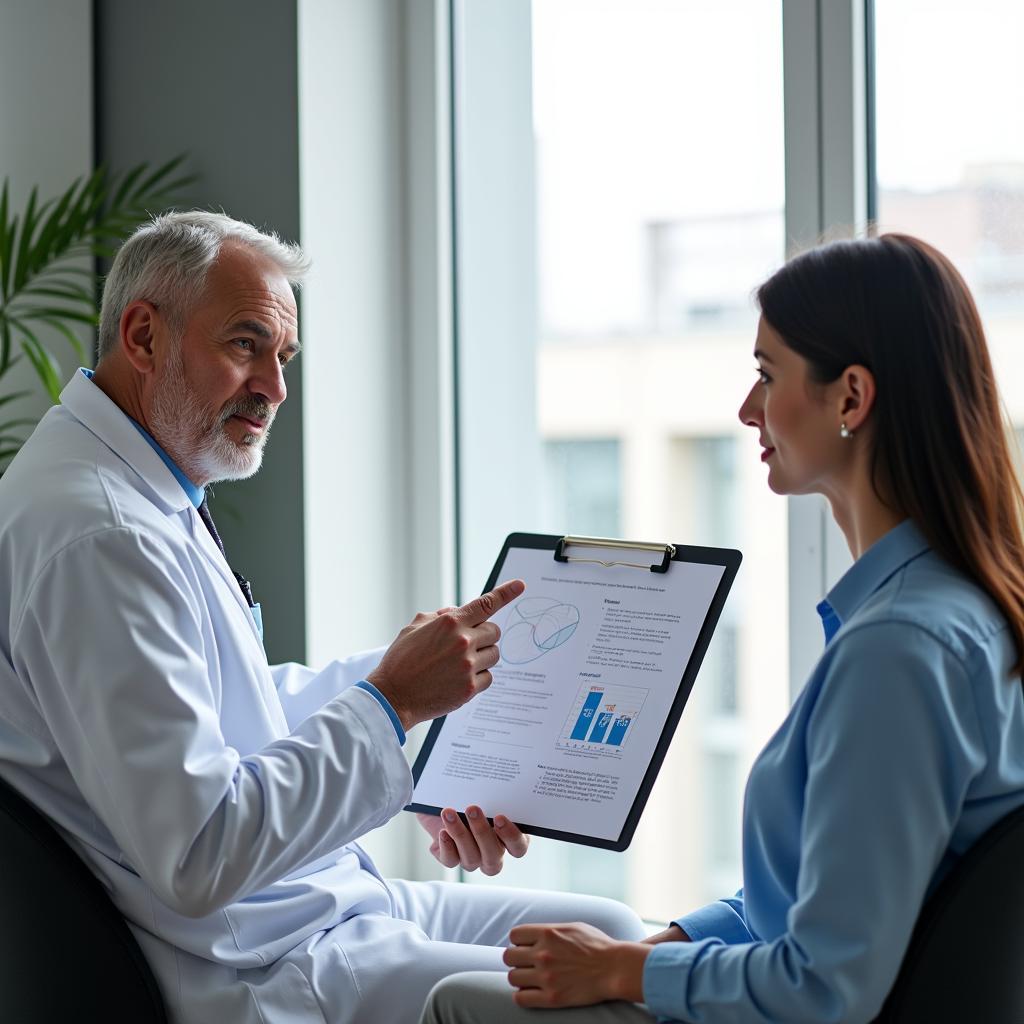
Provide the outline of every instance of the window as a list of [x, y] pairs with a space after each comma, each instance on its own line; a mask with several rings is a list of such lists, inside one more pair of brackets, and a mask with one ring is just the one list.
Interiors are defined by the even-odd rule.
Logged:
[[620, 532], [620, 464], [618, 440], [581, 439], [566, 441], [550, 440], [545, 442], [544, 486], [541, 497], [543, 504], [543, 519], [553, 523], [573, 523], [574, 532], [595, 536], [618, 536]]
[[910, 232], [930, 242], [952, 259], [974, 293], [983, 320], [1004, 401], [1017, 431], [1024, 427], [1024, 233], [1024, 135], [1018, 129], [1024, 94], [1024, 66], [1019, 57], [1020, 40], [1024, 37], [1024, 7], [1012, 0], [979, 0], [969, 5], [918, 0], [885, 0], [876, 10], [877, 181], [879, 229]]
[[623, 898], [652, 918], [697, 904], [740, 885], [738, 832], [743, 783], [750, 763], [788, 707], [786, 503], [767, 491], [755, 433], [738, 422], [735, 412], [754, 379], [752, 352], [756, 321], [750, 291], [784, 259], [782, 57], [782, 4], [741, 0], [725, 5], [657, 0], [537, 0], [528, 6], [456, 4], [456, 192], [459, 400], [460, 574], [464, 596], [480, 589], [504, 535], [514, 529], [603, 534], [740, 548], [745, 562], [632, 846], [626, 855], [536, 840], [528, 860], [510, 865], [496, 881], [589, 891]]

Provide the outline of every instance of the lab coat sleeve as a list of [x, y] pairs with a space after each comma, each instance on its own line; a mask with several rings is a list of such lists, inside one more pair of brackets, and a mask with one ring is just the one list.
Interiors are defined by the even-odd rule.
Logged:
[[129, 864], [166, 904], [179, 913], [198, 918], [255, 891], [389, 820], [411, 797], [411, 776], [389, 719], [371, 695], [357, 688], [345, 689], [307, 716], [286, 736], [245, 757], [224, 741], [208, 667], [199, 594], [187, 560], [180, 561], [162, 540], [141, 531], [118, 527], [83, 536], [50, 560], [31, 587], [12, 644], [19, 674], [30, 682], [41, 711], [84, 798], [115, 839]]
[[310, 715], [357, 682], [363, 680], [376, 667], [387, 648], [379, 648], [332, 661], [319, 672], [297, 663], [286, 663], [270, 667], [272, 676], [290, 729], [294, 729]]
[[726, 1019], [787, 1024], [870, 1021], [877, 1013], [894, 980], [930, 881], [946, 848], [969, 785], [984, 764], [984, 744], [966, 668], [955, 655], [923, 629], [902, 624], [868, 624], [837, 640], [827, 655], [832, 662], [808, 722], [805, 738], [808, 765], [796, 900], [788, 912], [786, 932], [773, 940], [730, 945], [712, 937], [696, 943], [667, 943], [654, 947], [645, 964], [643, 984], [646, 1004], [653, 1013], [696, 1023]]

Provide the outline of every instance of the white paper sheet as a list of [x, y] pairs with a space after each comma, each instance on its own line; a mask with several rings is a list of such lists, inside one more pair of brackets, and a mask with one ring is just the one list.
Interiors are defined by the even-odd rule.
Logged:
[[[520, 823], [608, 840], [618, 840], [654, 753], [686, 667], [725, 568], [717, 565], [673, 561], [665, 575], [622, 566], [609, 567], [555, 561], [551, 550], [511, 548], [498, 581], [522, 578], [527, 592], [493, 618], [502, 629], [501, 656], [491, 688], [446, 718], [414, 790], [414, 803], [459, 809], [478, 803], [490, 817], [499, 812]], [[646, 553], [588, 548], [587, 558], [636, 561]]]

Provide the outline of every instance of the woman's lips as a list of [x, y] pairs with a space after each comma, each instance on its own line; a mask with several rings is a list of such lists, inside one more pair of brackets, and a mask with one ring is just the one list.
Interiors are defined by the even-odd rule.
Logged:
[[762, 452], [761, 457], [761, 461], [764, 462], [776, 451], [773, 447], [765, 447]]

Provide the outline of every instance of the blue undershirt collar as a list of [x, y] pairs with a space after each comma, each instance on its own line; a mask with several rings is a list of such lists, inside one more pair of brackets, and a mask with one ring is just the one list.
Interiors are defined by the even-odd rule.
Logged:
[[[128, 417], [131, 423], [135, 427], [172, 473], [183, 489], [193, 505], [198, 509], [205, 497], [205, 490], [193, 483], [145, 428], [132, 418]], [[82, 373], [91, 380], [93, 376], [93, 371], [82, 367]]]

